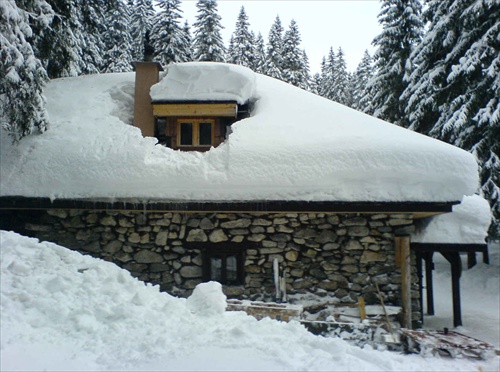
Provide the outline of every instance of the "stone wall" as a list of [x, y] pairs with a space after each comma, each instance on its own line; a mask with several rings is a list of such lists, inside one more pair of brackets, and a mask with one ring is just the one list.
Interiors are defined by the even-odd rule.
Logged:
[[[129, 271], [141, 280], [161, 285], [161, 289], [180, 296], [189, 295], [194, 287], [202, 281], [204, 243], [229, 243], [244, 251], [244, 286], [224, 286], [225, 293], [230, 297], [255, 300], [268, 300], [273, 298], [274, 289], [273, 272], [273, 260], [277, 257], [281, 269], [286, 271], [287, 292], [291, 295], [310, 293], [322, 297], [328, 296], [339, 302], [357, 302], [359, 296], [364, 296], [366, 304], [380, 304], [373, 281], [378, 283], [386, 304], [400, 305], [400, 272], [395, 266], [394, 236], [407, 234], [414, 229], [413, 219], [410, 215], [358, 214], [260, 214], [207, 213], [203, 214], [155, 213], [68, 210], [49, 210], [35, 214], [17, 212], [15, 217], [23, 226], [23, 233], [56, 243], [113, 262]], [[415, 321], [420, 319], [416, 271], [413, 256], [412, 293]]]

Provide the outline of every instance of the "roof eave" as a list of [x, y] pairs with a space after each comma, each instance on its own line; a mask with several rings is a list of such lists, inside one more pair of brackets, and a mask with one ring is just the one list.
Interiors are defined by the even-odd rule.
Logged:
[[107, 210], [111, 211], [180, 212], [190, 213], [201, 212], [236, 212], [269, 213], [365, 213], [369, 214], [382, 213], [390, 214], [403, 213], [412, 214], [418, 217], [422, 217], [451, 212], [453, 205], [459, 204], [459, 201], [428, 202], [371, 202], [319, 201], [275, 200], [214, 201], [210, 200], [201, 201], [185, 200], [118, 198], [52, 199], [44, 197], [2, 196], [0, 200], [0, 210], [74, 209]]

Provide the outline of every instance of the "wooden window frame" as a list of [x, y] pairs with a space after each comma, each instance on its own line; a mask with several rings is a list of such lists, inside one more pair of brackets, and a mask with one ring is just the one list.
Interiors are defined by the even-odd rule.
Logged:
[[[210, 281], [216, 279], [212, 279], [211, 264], [211, 259], [214, 257], [220, 257], [222, 262], [221, 271], [221, 278], [219, 282], [223, 285], [228, 286], [239, 286], [244, 285], [245, 275], [245, 270], [244, 266], [245, 258], [245, 249], [238, 244], [204, 243], [206, 244], [201, 243], [204, 247], [202, 256], [203, 262], [202, 268], [203, 270], [203, 281]], [[237, 279], [233, 282], [227, 282], [227, 269], [226, 267], [227, 263], [226, 258], [233, 256], [236, 258], [236, 267]]]
[[[177, 132], [177, 136], [176, 140], [177, 142], [177, 147], [181, 149], [184, 148], [209, 148], [214, 145], [215, 141], [215, 118], [179, 118], [176, 120]], [[211, 141], [210, 145], [199, 145], [199, 123], [211, 123]], [[193, 126], [192, 141], [192, 145], [181, 145], [181, 125], [184, 123], [191, 123]]]

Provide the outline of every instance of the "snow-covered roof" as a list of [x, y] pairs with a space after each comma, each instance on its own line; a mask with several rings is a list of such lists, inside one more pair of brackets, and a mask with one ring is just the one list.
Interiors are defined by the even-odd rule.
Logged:
[[158, 83], [151, 88], [150, 94], [153, 101], [180, 101], [187, 100], [202, 101], [206, 100], [213, 101], [236, 101], [240, 104], [245, 104], [254, 96], [256, 76], [251, 70], [242, 66], [222, 63], [191, 62], [180, 64], [172, 64], [168, 66], [165, 77]]
[[[134, 73], [106, 74], [58, 79], [50, 82], [45, 91], [52, 127], [45, 134], [26, 137], [16, 146], [12, 146], [5, 132], [1, 132], [1, 182], [0, 195], [63, 198], [134, 198], [205, 201], [266, 200], [394, 202], [398, 201], [439, 202], [461, 200], [463, 195], [473, 195], [478, 184], [477, 163], [472, 155], [458, 148], [377, 119], [266, 76], [255, 74], [243, 68], [231, 66], [227, 68], [231, 76], [245, 76], [243, 86], [247, 87], [253, 81], [252, 93], [242, 94], [243, 89], [235, 90], [242, 99], [249, 99], [255, 104], [250, 117], [233, 124], [232, 132], [223, 144], [204, 153], [176, 151], [156, 144], [156, 138], [143, 138], [139, 129], [128, 124], [132, 123]], [[179, 86], [195, 87], [201, 76], [212, 76], [210, 71], [224, 69], [225, 65], [206, 63], [177, 65], [168, 71], [185, 75], [187, 81], [178, 81]], [[218, 90], [225, 88], [221, 80]], [[161, 82], [155, 89], [161, 90]]]
[[489, 204], [485, 199], [478, 195], [465, 196], [460, 204], [453, 207], [453, 212], [447, 214], [432, 217], [429, 222], [415, 233], [411, 238], [412, 242], [421, 243], [454, 244], [486, 244], [485, 240], [488, 234], [488, 229], [491, 222], [491, 210]]

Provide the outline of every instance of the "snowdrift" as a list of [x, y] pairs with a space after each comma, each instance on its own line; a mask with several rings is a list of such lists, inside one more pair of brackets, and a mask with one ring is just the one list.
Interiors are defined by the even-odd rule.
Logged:
[[175, 298], [131, 277], [129, 273], [110, 263], [77, 253], [51, 243], [40, 243], [36, 239], [26, 238], [11, 232], [0, 231], [1, 253], [1, 329], [0, 350], [1, 370], [76, 370], [233, 370], [329, 370], [384, 371], [495, 370], [498, 366], [498, 358], [483, 362], [406, 356], [391, 352], [356, 348], [339, 339], [318, 337], [308, 333], [299, 323], [283, 323], [266, 319], [258, 321], [242, 312], [225, 312], [225, 298], [218, 283], [207, 283], [198, 287], [188, 300]]

